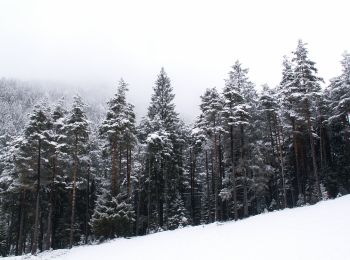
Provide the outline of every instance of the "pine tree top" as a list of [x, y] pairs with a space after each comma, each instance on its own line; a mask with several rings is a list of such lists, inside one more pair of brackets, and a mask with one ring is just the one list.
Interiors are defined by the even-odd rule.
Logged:
[[179, 121], [177, 112], [175, 111], [174, 96], [173, 89], [170, 80], [165, 71], [162, 67], [160, 72], [153, 88], [153, 93], [151, 97], [151, 103], [148, 109], [148, 113], [147, 115], [150, 121], [160, 120], [161, 124], [167, 131], [174, 132], [176, 128], [176, 126]]

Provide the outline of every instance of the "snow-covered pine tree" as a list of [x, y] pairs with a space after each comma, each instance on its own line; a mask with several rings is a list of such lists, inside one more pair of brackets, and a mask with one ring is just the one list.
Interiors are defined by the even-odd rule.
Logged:
[[241, 105], [244, 103], [244, 98], [242, 94], [242, 86], [246, 78], [241, 76], [241, 64], [237, 61], [233, 67], [233, 70], [229, 72], [229, 77], [226, 81], [225, 87], [223, 91], [224, 103], [224, 107], [223, 114], [225, 119], [224, 123], [226, 128], [229, 133], [229, 137], [228, 139], [230, 143], [229, 151], [230, 165], [230, 173], [228, 176], [228, 182], [231, 184], [229, 190], [232, 195], [233, 205], [234, 219], [238, 221], [238, 211], [237, 188], [237, 181], [235, 161], [234, 154], [235, 154], [234, 135], [234, 129], [237, 125], [237, 122], [241, 121], [241, 114], [239, 107]]
[[[85, 206], [83, 215], [84, 217], [83, 230], [84, 230], [80, 243], [87, 244], [91, 242], [92, 238], [92, 232], [90, 223], [91, 217], [94, 212], [95, 207], [95, 203], [97, 199], [97, 195], [96, 192], [100, 190], [100, 185], [97, 189], [96, 182], [100, 183], [102, 179], [104, 179], [103, 173], [104, 165], [102, 164], [99, 134], [97, 130], [89, 134], [89, 142], [88, 149], [89, 153], [87, 156], [87, 172], [85, 180], [83, 181], [84, 185], [85, 194], [84, 195], [84, 202]], [[98, 129], [97, 125], [93, 129]]]
[[[201, 203], [203, 192], [204, 185], [202, 185], [202, 182], [205, 181], [202, 177], [203, 163], [202, 165], [203, 145], [203, 136], [200, 130], [195, 126], [194, 128], [184, 127], [183, 135], [185, 139], [186, 146], [184, 154], [184, 161], [186, 161], [187, 169], [185, 175], [183, 181], [188, 184], [189, 196], [189, 205], [190, 219], [189, 223], [193, 225], [197, 225], [202, 222], [201, 217], [202, 217], [201, 210]], [[206, 200], [205, 198], [202, 199]]]
[[[221, 156], [219, 156], [219, 152], [221, 149], [220, 139], [223, 132], [222, 125], [222, 112], [223, 102], [221, 97], [216, 88], [209, 89], [206, 89], [205, 93], [201, 97], [201, 103], [200, 105], [201, 113], [196, 123], [196, 128], [200, 130], [201, 135], [203, 150], [205, 154], [206, 189], [206, 199], [205, 204], [208, 208], [207, 212], [208, 216], [202, 216], [210, 222], [219, 220], [219, 200], [222, 196], [220, 198], [219, 194], [222, 185], [221, 162]], [[210, 165], [212, 169], [209, 169]]]
[[333, 196], [339, 193], [344, 193], [344, 190], [350, 190], [350, 177], [349, 172], [350, 166], [349, 161], [350, 163], [350, 54], [345, 51], [341, 63], [343, 69], [341, 75], [338, 76], [332, 79], [330, 84], [325, 91], [325, 94], [329, 111], [328, 125], [329, 125], [331, 131], [330, 135], [331, 141], [330, 139], [332, 153], [337, 156], [332, 156], [332, 163], [331, 171], [328, 175], [329, 181], [330, 182], [327, 188], [331, 189]]
[[50, 116], [46, 103], [41, 104], [36, 106], [29, 117], [29, 122], [25, 130], [25, 136], [21, 146], [21, 150], [17, 158], [18, 169], [21, 169], [21, 179], [22, 185], [28, 185], [30, 189], [35, 189], [35, 204], [33, 232], [33, 242], [31, 250], [32, 254], [36, 254], [38, 250], [39, 238], [39, 220], [41, 208], [41, 188], [48, 176], [42, 174], [43, 172], [43, 164], [47, 164], [48, 159], [47, 157], [47, 153], [49, 138], [49, 130], [51, 126]]
[[[23, 226], [25, 213], [29, 213], [25, 208], [25, 194], [29, 188], [36, 188], [31, 185], [28, 187], [29, 182], [24, 182], [23, 174], [20, 170], [24, 168], [18, 167], [21, 159], [25, 163], [29, 161], [28, 156], [25, 161], [21, 156], [23, 155], [22, 150], [25, 141], [23, 136], [14, 136], [8, 139], [6, 135], [0, 140], [2, 146], [0, 150], [0, 209], [3, 220], [8, 222], [7, 226], [6, 241], [8, 241], [6, 248], [6, 256], [10, 253], [17, 255], [22, 254], [23, 250], [22, 243], [24, 237]], [[28, 199], [28, 204], [32, 204], [32, 201]], [[15, 241], [15, 246], [10, 242]], [[19, 213], [14, 216], [13, 212]]]
[[72, 107], [69, 113], [67, 121], [68, 137], [68, 142], [69, 146], [68, 150], [69, 154], [72, 159], [72, 176], [71, 180], [72, 184], [71, 209], [70, 230], [69, 241], [69, 247], [73, 246], [75, 239], [74, 235], [76, 227], [76, 198], [78, 178], [83, 174], [87, 174], [86, 163], [88, 151], [88, 146], [87, 145], [89, 138], [89, 123], [86, 116], [85, 111], [86, 106], [79, 95], [75, 95], [74, 98]]
[[274, 191], [273, 197], [279, 206], [280, 202], [282, 196], [282, 202], [283, 208], [287, 207], [287, 169], [285, 161], [285, 140], [280, 112], [279, 102], [278, 102], [276, 90], [270, 88], [266, 85], [264, 85], [259, 101], [259, 109], [260, 113], [259, 124], [262, 132], [261, 135], [260, 146], [265, 152], [264, 160], [266, 161], [266, 165], [260, 168], [268, 167], [270, 174], [273, 177], [271, 186]]
[[[0, 222], [0, 256], [5, 257], [8, 253], [7, 243], [8, 237], [7, 235], [8, 231], [8, 227], [5, 221], [6, 221], [6, 216], [1, 207], [0, 208], [0, 217], [1, 215]], [[1, 203], [1, 198], [0, 201]]]
[[135, 213], [130, 199], [126, 193], [120, 193], [117, 195], [112, 195], [111, 191], [107, 189], [103, 189], [96, 202], [96, 206], [90, 222], [93, 232], [96, 237], [101, 240], [112, 238], [120, 236], [129, 236], [132, 234], [131, 225], [135, 220]]
[[133, 152], [135, 147], [137, 143], [136, 130], [136, 116], [134, 112], [134, 107], [132, 104], [128, 103], [126, 106], [125, 111], [125, 118], [124, 123], [125, 125], [122, 137], [123, 142], [122, 144], [125, 150], [126, 162], [126, 172], [125, 177], [123, 183], [127, 184], [126, 185], [126, 192], [128, 197], [132, 196], [132, 178]]
[[[107, 112], [106, 118], [103, 122], [100, 128], [100, 136], [106, 141], [105, 150], [105, 155], [111, 163], [108, 168], [111, 169], [111, 188], [108, 194], [105, 192], [99, 196], [97, 203], [97, 207], [94, 212], [91, 224], [94, 230], [99, 230], [97, 235], [105, 237], [132, 235], [131, 228], [134, 221], [134, 208], [132, 202], [132, 182], [131, 178], [132, 166], [132, 155], [133, 149], [136, 144], [136, 138], [135, 115], [133, 111], [134, 106], [126, 101], [127, 83], [122, 79], [120, 79], [117, 92], [114, 96], [108, 103], [109, 108]], [[106, 232], [100, 230], [100, 225], [103, 225], [104, 219], [108, 219], [108, 225], [112, 225], [113, 229]], [[103, 216], [99, 212], [103, 206], [107, 209], [113, 206], [109, 200], [105, 200], [104, 197], [111, 197], [110, 199], [114, 201], [114, 209], [110, 209], [105, 212]], [[119, 214], [122, 217], [114, 217]], [[107, 214], [113, 214], [110, 216]]]
[[183, 173], [182, 162], [182, 149], [183, 143], [178, 130], [180, 128], [178, 115], [175, 110], [173, 89], [171, 85], [170, 80], [163, 68], [162, 68], [155, 83], [147, 116], [142, 123], [143, 133], [141, 136], [141, 142], [147, 145], [147, 150], [146, 157], [147, 159], [145, 172], [148, 176], [147, 203], [148, 232], [150, 232], [152, 222], [156, 230], [161, 229], [168, 229], [168, 224], [170, 203], [175, 199], [176, 192], [181, 192], [183, 189], [181, 181]]
[[170, 230], [180, 228], [189, 225], [190, 223], [187, 209], [185, 207], [184, 202], [179, 193], [175, 195], [175, 199], [170, 203], [169, 216], [168, 223], [168, 227]]
[[[330, 86], [330, 98], [332, 110], [332, 117], [344, 121], [344, 127], [348, 127], [350, 123], [350, 82], [350, 53], [345, 52], [343, 55], [343, 59], [341, 62], [343, 71], [341, 75], [332, 79]], [[349, 129], [346, 130], [349, 131]]]
[[292, 63], [286, 56], [284, 56], [283, 63], [282, 78], [280, 83], [277, 88], [277, 94], [279, 99], [280, 111], [281, 122], [283, 122], [282, 126], [286, 135], [291, 137], [293, 144], [293, 150], [289, 154], [290, 162], [290, 166], [294, 168], [294, 173], [298, 197], [304, 198], [305, 181], [304, 160], [302, 156], [304, 149], [302, 131], [299, 125], [298, 107], [299, 108], [298, 102], [293, 93], [297, 91], [294, 86], [294, 81], [295, 81], [293, 68]]
[[107, 112], [106, 118], [103, 122], [100, 128], [100, 135], [108, 142], [107, 149], [111, 159], [111, 186], [112, 194], [117, 195], [120, 191], [120, 186], [122, 182], [120, 175], [122, 171], [120, 162], [125, 150], [127, 165], [126, 169], [127, 171], [127, 190], [129, 195], [131, 184], [130, 180], [131, 164], [131, 152], [136, 142], [136, 138], [135, 115], [133, 111], [133, 105], [126, 102], [127, 83], [122, 79], [120, 79], [117, 92], [114, 96], [108, 103], [109, 108]]
[[121, 153], [121, 149], [119, 146], [122, 140], [122, 134], [124, 126], [125, 115], [126, 97], [127, 85], [122, 79], [118, 86], [117, 92], [113, 98], [107, 103], [109, 108], [106, 115], [106, 119], [104, 120], [100, 129], [100, 135], [105, 139], [107, 139], [108, 144], [107, 153], [110, 154], [111, 166], [111, 193], [115, 196], [119, 193], [120, 183], [120, 173], [121, 169], [119, 169], [119, 154]]
[[317, 76], [317, 70], [315, 66], [315, 62], [311, 61], [308, 56], [308, 51], [306, 47], [306, 44], [299, 40], [297, 48], [295, 52], [293, 52], [294, 56], [292, 60], [294, 64], [293, 75], [294, 79], [292, 83], [292, 90], [291, 97], [297, 106], [294, 110], [295, 110], [301, 121], [303, 117], [303, 120], [306, 124], [309, 139], [309, 143], [311, 150], [313, 177], [314, 183], [312, 189], [315, 193], [315, 198], [311, 199], [316, 201], [321, 199], [320, 182], [320, 174], [318, 170], [318, 166], [316, 150], [315, 139], [316, 134], [314, 131], [313, 123], [312, 121], [318, 112], [313, 108], [317, 107], [317, 102], [320, 96], [321, 89], [320, 84], [323, 80], [323, 79]]
[[[192, 172], [196, 172], [196, 176], [193, 176], [195, 183], [196, 190], [193, 191], [193, 196], [196, 203], [196, 207], [192, 211], [196, 208], [195, 213], [198, 215], [196, 220], [191, 222], [195, 224], [208, 223], [212, 222], [210, 213], [211, 207], [211, 200], [210, 177], [209, 170], [208, 153], [206, 145], [207, 139], [204, 128], [200, 128], [202, 113], [201, 116], [197, 118], [194, 125], [190, 131], [189, 136], [190, 149], [192, 149], [193, 153], [192, 159], [190, 158], [190, 169], [193, 168]], [[197, 212], [197, 208], [199, 208], [199, 212]], [[191, 162], [195, 160], [195, 163]]]
[[57, 193], [61, 190], [65, 190], [66, 186], [65, 179], [64, 175], [66, 171], [65, 163], [68, 158], [67, 154], [68, 150], [66, 131], [67, 131], [66, 122], [67, 111], [64, 107], [64, 99], [61, 99], [55, 106], [51, 114], [51, 120], [52, 124], [50, 129], [48, 132], [48, 168], [48, 182], [46, 191], [48, 192], [48, 203], [47, 226], [47, 230], [45, 236], [44, 249], [48, 250], [52, 247], [53, 235], [52, 228], [56, 209], [55, 206], [59, 197]]
[[[251, 124], [252, 113], [252, 109], [255, 104], [256, 95], [253, 84], [248, 80], [248, 69], [243, 68], [240, 62], [236, 61], [229, 73], [229, 77], [226, 81], [225, 87], [223, 92], [224, 98], [224, 102], [225, 128], [230, 137], [228, 139], [230, 143], [229, 152], [230, 155], [231, 181], [234, 186], [231, 189], [233, 193], [233, 204], [234, 218], [238, 219], [237, 206], [237, 197], [235, 202], [237, 180], [237, 176], [239, 176], [240, 184], [243, 188], [243, 213], [244, 217], [248, 217], [248, 210], [249, 204], [248, 200], [249, 182], [249, 173], [247, 161], [249, 152], [247, 151], [249, 143], [245, 132], [248, 131]], [[234, 146], [234, 130], [236, 130], [235, 134], [239, 136], [238, 144]], [[239, 147], [238, 152], [239, 158], [234, 159], [234, 148]]]

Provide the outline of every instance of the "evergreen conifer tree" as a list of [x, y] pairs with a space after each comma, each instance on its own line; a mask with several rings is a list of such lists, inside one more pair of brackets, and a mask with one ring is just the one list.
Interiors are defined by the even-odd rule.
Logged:
[[72, 109], [70, 110], [67, 122], [68, 133], [69, 143], [70, 145], [69, 150], [72, 160], [72, 186], [71, 209], [70, 229], [69, 242], [69, 246], [72, 247], [75, 239], [74, 236], [74, 231], [76, 227], [76, 204], [77, 184], [79, 176], [80, 175], [87, 172], [84, 166], [86, 167], [87, 153], [88, 155], [87, 146], [87, 142], [89, 138], [89, 124], [85, 112], [85, 105], [82, 100], [81, 96], [75, 96], [73, 102]]
[[292, 83], [292, 90], [291, 97], [297, 106], [295, 110], [299, 117], [304, 118], [306, 123], [311, 151], [312, 163], [314, 182], [314, 188], [316, 195], [316, 200], [320, 200], [321, 196], [320, 183], [315, 142], [314, 134], [314, 128], [312, 122], [312, 115], [318, 113], [313, 108], [317, 106], [317, 102], [320, 96], [320, 89], [321, 91], [320, 83], [324, 80], [317, 76], [317, 70], [314, 62], [309, 59], [308, 55], [308, 51], [305, 44], [299, 39], [298, 45], [293, 58], [294, 67], [293, 71], [294, 79]]

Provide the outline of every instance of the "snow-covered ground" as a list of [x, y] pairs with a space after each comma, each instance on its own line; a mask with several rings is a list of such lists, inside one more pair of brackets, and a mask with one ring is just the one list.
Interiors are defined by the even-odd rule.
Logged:
[[35, 257], [31, 256], [11, 257], [6, 259], [11, 260], [28, 259], [35, 260], [39, 259], [74, 260], [107, 260], [111, 259], [136, 260], [160, 259], [169, 260], [183, 260], [187, 259], [196, 260], [232, 259], [237, 260], [266, 260], [350, 260], [350, 195], [333, 200], [321, 202], [316, 205], [294, 209], [289, 209], [277, 212], [260, 215], [236, 222], [230, 222], [222, 224], [216, 223], [204, 226], [189, 227], [174, 231], [168, 231], [146, 236], [129, 239], [118, 239], [98, 245], [76, 247], [70, 250], [58, 250], [42, 253]]

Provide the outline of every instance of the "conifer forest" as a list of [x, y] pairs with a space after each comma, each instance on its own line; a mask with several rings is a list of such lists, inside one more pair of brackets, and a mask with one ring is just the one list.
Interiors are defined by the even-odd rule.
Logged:
[[134, 104], [129, 103], [127, 79], [122, 79], [115, 85], [115, 93], [103, 104], [89, 104], [83, 95], [47, 91], [34, 88], [21, 81], [7, 78], [0, 79], [0, 256], [35, 254], [46, 250], [69, 248], [79, 245], [97, 243], [117, 237], [139, 236], [188, 226], [243, 219], [261, 213], [313, 204], [328, 198], [333, 198], [350, 193], [350, 54], [345, 52], [339, 60], [343, 69], [327, 83], [318, 72], [317, 64], [310, 58], [307, 44], [300, 39], [294, 51], [281, 59], [282, 71], [274, 71], [281, 79], [277, 86], [256, 86], [250, 79], [247, 63], [234, 62], [221, 86], [206, 89], [200, 96], [200, 112], [192, 122], [185, 122], [176, 110], [174, 99], [175, 86], [163, 67], [154, 78], [153, 93], [144, 117], [136, 117]]

